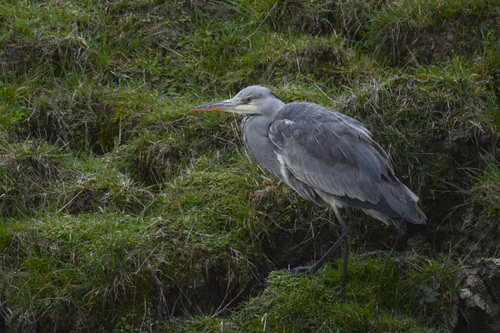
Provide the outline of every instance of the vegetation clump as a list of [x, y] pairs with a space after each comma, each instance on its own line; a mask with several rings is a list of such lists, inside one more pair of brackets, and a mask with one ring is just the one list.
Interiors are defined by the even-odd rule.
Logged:
[[[499, 150], [500, 6], [493, 0], [306, 1], [102, 1], [9, 1], [0, 3], [0, 331], [35, 332], [188, 332], [295, 331], [342, 332], [468, 332], [481, 322], [481, 329], [493, 331], [500, 324], [491, 310], [496, 307], [494, 272], [499, 271]], [[248, 159], [240, 142], [240, 121], [231, 114], [190, 113], [192, 106], [231, 97], [243, 87], [255, 84], [267, 85], [284, 101], [305, 100], [332, 107], [363, 122], [389, 154], [400, 179], [418, 194], [428, 219], [428, 226], [410, 226], [406, 237], [358, 212], [352, 226], [347, 302], [338, 301], [340, 273], [334, 260], [316, 275], [295, 277], [281, 270], [310, 263], [324, 253], [339, 232], [331, 213], [305, 201], [267, 175]], [[479, 312], [477, 302], [489, 305]]]

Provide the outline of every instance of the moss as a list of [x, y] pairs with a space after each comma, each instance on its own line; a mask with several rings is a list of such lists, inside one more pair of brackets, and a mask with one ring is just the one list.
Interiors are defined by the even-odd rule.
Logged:
[[[114, 322], [115, 313], [130, 311], [130, 306], [138, 307], [147, 299], [152, 306], [164, 308], [168, 313], [178, 313], [184, 308], [201, 308], [207, 311], [217, 304], [223, 305], [228, 301], [225, 296], [232, 294], [231, 299], [240, 295], [237, 291], [247, 286], [252, 269], [243, 244], [232, 241], [224, 234], [214, 234], [187, 220], [177, 222], [171, 221], [164, 222], [161, 218], [145, 219], [119, 214], [88, 214], [75, 217], [56, 218], [48, 217], [36, 220], [9, 221], [10, 231], [1, 237], [5, 245], [4, 260], [12, 269], [1, 274], [2, 284], [13, 287], [0, 291], [13, 314], [25, 313], [25, 318], [12, 318], [10, 328], [31, 327], [43, 328], [52, 325], [62, 330], [73, 330], [83, 323], [101, 323], [107, 327]], [[29, 322], [29, 318], [38, 318], [35, 324]], [[205, 293], [210, 286], [210, 297]], [[68, 316], [62, 313], [70, 308]]]
[[[384, 1], [194, 1], [9, 1], [0, 3], [0, 215], [0, 314], [0, 329], [23, 331], [241, 331], [273, 330], [294, 331], [452, 331], [456, 313], [454, 263], [442, 259], [443, 255], [460, 260], [463, 265], [477, 265], [477, 257], [496, 255], [498, 156], [499, 47], [498, 8], [494, 1], [444, 1], [410, 0]], [[266, 85], [285, 101], [306, 100], [330, 106], [364, 122], [391, 157], [399, 178], [419, 195], [429, 220], [426, 229], [410, 226], [408, 243], [401, 241], [396, 250], [405, 254], [378, 255], [395, 242], [397, 233], [358, 213], [351, 233], [353, 253], [347, 302], [340, 304], [334, 296], [340, 273], [327, 266], [318, 276], [295, 278], [271, 271], [310, 263], [324, 252], [339, 233], [331, 213], [298, 198], [292, 191], [262, 173], [241, 148], [240, 119], [230, 114], [189, 112], [193, 106], [228, 98], [250, 83]], [[420, 254], [420, 258], [407, 254], [408, 248]]]
[[[142, 280], [147, 273], [141, 271], [140, 264], [144, 257], [134, 248], [140, 244], [143, 233], [138, 233], [140, 221], [125, 217], [88, 215], [77, 218], [60, 218], [56, 219], [49, 217], [43, 219], [11, 222], [17, 231], [9, 233], [10, 243], [7, 249], [5, 259], [13, 269], [8, 272], [4, 271], [1, 277], [3, 283], [19, 287], [1, 290], [10, 309], [12, 309], [17, 328], [24, 329], [31, 327], [45, 330], [48, 325], [64, 330], [72, 330], [83, 324], [80, 320], [97, 316], [99, 311], [107, 310], [98, 317], [106, 317], [106, 311], [119, 308], [121, 303], [134, 295], [141, 295], [143, 291]], [[131, 266], [135, 266], [136, 274], [129, 274]], [[21, 308], [26, 317], [18, 317]], [[39, 318], [36, 322], [30, 322], [28, 318]], [[67, 311], [67, 316], [60, 315]]]
[[[321, 331], [334, 328], [339, 331], [359, 332], [392, 330], [396, 328], [409, 332], [435, 332], [449, 330], [456, 322], [457, 318], [450, 307], [456, 296], [457, 289], [453, 283], [454, 273], [442, 259], [426, 263], [417, 258], [406, 258], [408, 266], [397, 259], [370, 254], [351, 256], [349, 276], [350, 299], [344, 302], [338, 299], [335, 293], [340, 283], [341, 273], [328, 266], [322, 269], [319, 275], [300, 277], [278, 272], [271, 274], [267, 280], [266, 287], [262, 293], [236, 309], [227, 319], [199, 317], [192, 321], [180, 323], [170, 323], [169, 328], [184, 331], [196, 330], [212, 332], [219, 331], [221, 326], [227, 332], [246, 331], [275, 331], [292, 332], [303, 329]], [[435, 314], [432, 320], [425, 319], [427, 313]], [[450, 319], [443, 321], [443, 317]]]

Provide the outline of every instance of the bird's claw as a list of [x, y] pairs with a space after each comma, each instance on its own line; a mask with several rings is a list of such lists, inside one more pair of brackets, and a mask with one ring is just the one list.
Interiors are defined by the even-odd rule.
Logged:
[[308, 275], [313, 273], [313, 272], [310, 267], [299, 266], [292, 269], [287, 270], [291, 273], [299, 275]]

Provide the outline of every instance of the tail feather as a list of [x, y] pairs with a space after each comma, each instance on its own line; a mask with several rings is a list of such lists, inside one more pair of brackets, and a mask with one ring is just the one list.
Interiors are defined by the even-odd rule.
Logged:
[[426, 217], [422, 210], [418, 207], [418, 197], [403, 184], [398, 182], [398, 183], [389, 184], [381, 190], [381, 194], [388, 205], [398, 216], [388, 216], [392, 219], [399, 217], [399, 219], [415, 224], [426, 224]]

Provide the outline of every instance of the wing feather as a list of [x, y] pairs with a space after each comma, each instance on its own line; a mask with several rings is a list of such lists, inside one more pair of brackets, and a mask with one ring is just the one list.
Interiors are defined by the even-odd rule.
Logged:
[[350, 205], [357, 203], [358, 208], [371, 209], [381, 212], [391, 218], [402, 218], [414, 223], [425, 223], [425, 217], [416, 205], [418, 197], [397, 180], [387, 156], [380, 146], [372, 140], [370, 132], [359, 122], [347, 116], [313, 103], [296, 102], [288, 104], [280, 111], [269, 129], [269, 136], [282, 167], [283, 180], [303, 196], [313, 200], [311, 193], [317, 193], [326, 203], [331, 198], [345, 202]]

